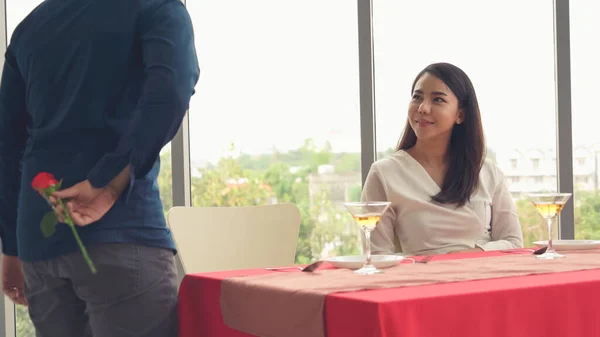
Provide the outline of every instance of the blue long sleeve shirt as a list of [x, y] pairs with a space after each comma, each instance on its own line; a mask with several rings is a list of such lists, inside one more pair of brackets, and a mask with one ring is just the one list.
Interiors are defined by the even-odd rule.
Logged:
[[171, 235], [166, 224], [156, 180], [160, 169], [159, 152], [175, 135], [189, 106], [199, 75], [192, 24], [187, 10], [179, 0], [46, 0], [30, 13], [15, 30], [6, 52], [0, 88], [0, 232], [3, 253], [29, 261], [50, 259], [79, 250], [67, 225], [59, 224], [53, 236], [44, 239], [40, 226], [43, 215], [51, 209], [30, 186], [33, 177], [40, 172], [48, 172], [63, 180], [63, 188], [87, 179], [96, 187], [104, 187], [128, 165], [132, 167], [129, 187], [105, 216], [97, 222], [78, 229], [84, 244], [130, 243], [175, 249]]

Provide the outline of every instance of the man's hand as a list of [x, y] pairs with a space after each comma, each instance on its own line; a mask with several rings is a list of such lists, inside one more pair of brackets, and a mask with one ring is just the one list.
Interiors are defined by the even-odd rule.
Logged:
[[18, 257], [13, 256], [3, 255], [2, 262], [2, 287], [4, 294], [10, 298], [14, 303], [27, 306], [28, 304], [24, 294], [24, 276], [21, 262]]
[[70, 187], [53, 193], [51, 200], [56, 206], [56, 210], [59, 216], [59, 221], [65, 221], [62, 217], [63, 208], [57, 203], [55, 198], [66, 199], [70, 199], [66, 204], [68, 210], [75, 224], [81, 226], [85, 226], [100, 220], [112, 207], [121, 194], [110, 185], [103, 188], [94, 188], [87, 179]]
[[68, 210], [75, 224], [81, 226], [85, 226], [100, 220], [112, 207], [125, 189], [129, 182], [130, 165], [128, 166], [106, 186], [102, 188], [94, 188], [88, 180], [83, 181], [65, 189], [55, 192], [51, 198], [51, 202], [55, 205], [57, 214], [60, 221], [65, 221], [62, 217], [63, 208], [58, 204], [56, 198], [65, 199], [70, 199], [66, 204]]

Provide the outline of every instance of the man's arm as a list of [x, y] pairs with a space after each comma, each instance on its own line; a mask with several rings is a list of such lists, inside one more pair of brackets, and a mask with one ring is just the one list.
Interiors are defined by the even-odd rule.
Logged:
[[142, 35], [142, 55], [145, 68], [145, 80], [142, 93], [127, 132], [113, 151], [104, 155], [90, 172], [87, 177], [93, 187], [98, 188], [106, 187], [121, 173], [129, 170], [129, 187], [138, 178], [147, 174], [152, 168], [161, 150], [176, 134], [189, 107], [189, 103], [199, 76], [199, 71], [191, 19], [184, 5], [179, 1], [171, 1], [162, 5], [152, 13], [143, 14], [140, 24]]
[[16, 223], [17, 219], [18, 197], [20, 188], [21, 172], [21, 162], [27, 138], [27, 114], [25, 104], [25, 84], [9, 46], [5, 55], [5, 59], [0, 87], [0, 236], [2, 240], [2, 251], [4, 255], [17, 256]]

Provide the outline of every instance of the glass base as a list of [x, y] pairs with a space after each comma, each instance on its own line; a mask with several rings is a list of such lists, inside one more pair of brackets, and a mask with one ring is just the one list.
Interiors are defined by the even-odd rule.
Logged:
[[370, 264], [365, 264], [362, 268], [354, 271], [354, 273], [361, 275], [372, 275], [376, 274], [383, 273], [383, 271], [376, 268], [374, 265]]
[[556, 259], [563, 258], [566, 256], [561, 254], [560, 254], [553, 250], [554, 251], [547, 251], [544, 253], [535, 257], [538, 259]]

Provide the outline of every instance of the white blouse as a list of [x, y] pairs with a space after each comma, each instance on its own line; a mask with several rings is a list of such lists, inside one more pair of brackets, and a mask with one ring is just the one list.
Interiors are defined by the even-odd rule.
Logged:
[[478, 188], [466, 205], [458, 208], [454, 205], [437, 204], [431, 201], [431, 197], [440, 192], [440, 188], [420, 163], [405, 151], [401, 150], [394, 155], [377, 161], [372, 165], [364, 186], [361, 199], [365, 201], [390, 201], [391, 205], [371, 235], [372, 253], [377, 254], [388, 254], [401, 253], [413, 255], [442, 254], [452, 251], [479, 247], [484, 250], [494, 250], [518, 248], [523, 246], [522, 232], [515, 205], [508, 188], [504, 175], [492, 161], [486, 160], [480, 172]]

